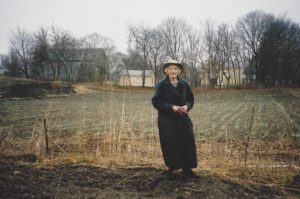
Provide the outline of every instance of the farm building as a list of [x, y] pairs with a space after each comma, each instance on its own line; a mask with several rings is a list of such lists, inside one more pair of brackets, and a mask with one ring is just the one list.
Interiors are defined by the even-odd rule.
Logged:
[[[72, 79], [70, 80], [89, 81], [98, 81], [105, 78], [103, 74], [106, 69], [105, 68], [106, 56], [104, 50], [101, 48], [88, 48], [84, 49], [72, 49], [64, 59], [68, 65], [72, 70], [64, 70], [60, 69], [60, 80], [67, 80]], [[50, 60], [55, 63], [60, 64], [61, 62], [57, 56], [54, 51], [50, 50], [48, 55]], [[54, 75], [50, 69], [48, 72], [49, 74]], [[62, 64], [59, 68], [63, 68]]]
[[[123, 70], [120, 72], [118, 84], [120, 86], [143, 86], [143, 70]], [[155, 86], [154, 75], [153, 71], [151, 70], [145, 70], [145, 87], [153, 87]]]

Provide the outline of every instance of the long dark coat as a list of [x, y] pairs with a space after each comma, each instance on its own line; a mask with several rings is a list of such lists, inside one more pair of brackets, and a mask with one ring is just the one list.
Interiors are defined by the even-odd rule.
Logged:
[[193, 168], [197, 167], [196, 149], [192, 122], [190, 118], [187, 114], [181, 115], [178, 113], [173, 112], [172, 106], [175, 105], [179, 106], [188, 105], [188, 111], [193, 108], [194, 102], [194, 97], [190, 87], [186, 81], [178, 77], [178, 82], [177, 87], [172, 85], [168, 76], [167, 75], [165, 79], [157, 83], [156, 88], [155, 94], [152, 98], [152, 103], [154, 107], [158, 110], [158, 121], [159, 135], [161, 147], [164, 159], [166, 166], [167, 166], [173, 169], [188, 168]]

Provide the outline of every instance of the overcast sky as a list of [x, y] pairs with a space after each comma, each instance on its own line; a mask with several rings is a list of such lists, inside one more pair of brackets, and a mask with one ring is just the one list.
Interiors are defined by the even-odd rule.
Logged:
[[62, 28], [70, 31], [74, 36], [79, 37], [95, 32], [109, 37], [113, 39], [118, 50], [126, 53], [128, 32], [127, 25], [142, 22], [152, 25], [156, 25], [169, 16], [182, 17], [195, 27], [200, 26], [200, 22], [208, 18], [218, 22], [228, 22], [234, 24], [237, 19], [250, 11], [259, 9], [277, 15], [283, 15], [285, 14], [295, 22], [300, 23], [300, 0], [204, 0], [106, 0], [0, 0], [0, 54], [7, 53], [9, 46], [8, 38], [11, 30], [15, 30], [18, 26], [32, 32], [36, 31], [41, 26], [49, 26], [52, 24], [56, 24]]

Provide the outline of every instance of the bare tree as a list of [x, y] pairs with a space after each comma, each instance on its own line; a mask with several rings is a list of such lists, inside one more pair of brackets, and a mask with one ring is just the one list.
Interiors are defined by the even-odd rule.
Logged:
[[86, 40], [82, 39], [77, 43], [76, 47], [77, 48], [73, 50], [73, 54], [74, 58], [76, 61], [72, 66], [70, 70], [70, 75], [73, 82], [75, 82], [86, 73], [87, 73], [93, 69], [94, 66], [95, 68], [94, 61], [96, 58], [97, 54], [94, 48], [88, 48], [89, 44], [87, 44]]
[[45, 79], [45, 69], [46, 71], [48, 65], [49, 59], [48, 55], [50, 47], [49, 40], [49, 33], [47, 28], [41, 27], [40, 28], [37, 32], [33, 34], [34, 38], [33, 47], [33, 70], [32, 68], [33, 77], [40, 77], [43, 79]]
[[102, 61], [102, 65], [105, 69], [106, 79], [108, 81], [110, 81], [111, 78], [110, 77], [111, 70], [113, 66], [114, 61], [113, 58], [116, 52], [116, 48], [114, 44], [113, 40], [108, 37], [102, 36], [100, 42], [100, 48], [102, 48], [104, 53], [103, 55], [104, 59]]
[[138, 24], [140, 25], [131, 25], [129, 28], [129, 42], [132, 43], [133, 43], [134, 47], [138, 53], [138, 54], [140, 57], [144, 62], [142, 68], [142, 87], [146, 86], [145, 85], [145, 72], [148, 67], [149, 69], [150, 62], [150, 58], [149, 58], [151, 46], [151, 41], [153, 34], [153, 29], [143, 24]]
[[110, 74], [112, 69], [115, 62], [113, 58], [116, 52], [116, 49], [113, 41], [110, 37], [103, 36], [97, 33], [93, 33], [88, 35], [83, 38], [85, 44], [85, 48], [94, 49], [98, 49], [99, 53], [97, 57], [95, 57], [96, 65], [97, 69], [98, 69], [97, 73], [97, 78], [101, 83], [105, 80], [109, 81], [111, 79]]
[[[253, 82], [253, 78], [257, 70], [258, 62], [258, 51], [260, 43], [264, 33], [265, 32], [268, 25], [272, 16], [262, 11], [258, 10], [259, 11], [253, 11], [238, 19], [235, 26], [236, 34], [235, 34], [238, 38], [244, 45], [246, 49], [250, 54], [249, 66], [250, 72], [250, 81]], [[249, 57], [244, 57], [247, 58]]]
[[118, 52], [116, 52], [112, 55], [111, 70], [112, 70], [111, 75], [111, 80], [115, 82], [117, 82], [119, 80], [120, 74], [121, 71], [124, 70], [123, 60], [127, 58], [127, 55], [117, 51]]
[[206, 78], [210, 87], [212, 87], [216, 85], [217, 81], [218, 70], [217, 65], [217, 57], [214, 46], [214, 41], [216, 36], [215, 29], [213, 21], [209, 20], [206, 20], [204, 24], [204, 35], [205, 52], [207, 59], [206, 64], [204, 70], [204, 76], [206, 76]]
[[14, 49], [10, 49], [8, 55], [6, 55], [2, 56], [1, 60], [1, 64], [5, 71], [5, 75], [11, 76], [14, 77], [20, 77], [25, 74], [24, 73], [21, 66], [20, 59], [18, 55], [15, 51]]
[[33, 40], [32, 35], [23, 29], [22, 29], [18, 27], [16, 31], [13, 31], [11, 32], [11, 36], [9, 40], [11, 48], [15, 52], [17, 53], [22, 64], [22, 70], [26, 78], [29, 78], [30, 74], [30, 64], [32, 60], [32, 54]]
[[159, 73], [159, 70], [161, 70], [161, 66], [162, 66], [165, 60], [164, 44], [162, 39], [157, 29], [154, 29], [152, 33], [152, 37], [151, 37], [149, 53], [150, 66], [154, 73], [155, 80], [155, 84], [157, 82], [158, 78], [158, 76], [162, 73]]
[[121, 73], [126, 74], [129, 82], [129, 86], [131, 86], [131, 84], [129, 70], [138, 69], [143, 65], [144, 61], [140, 56], [140, 52], [137, 51], [132, 49], [129, 49], [128, 51], [128, 55], [122, 56], [122, 64], [119, 65], [117, 70], [118, 70], [119, 75]]
[[186, 32], [185, 48], [184, 48], [183, 52], [183, 56], [187, 65], [185, 71], [187, 72], [187, 76], [189, 81], [192, 86], [196, 86], [197, 87], [199, 82], [200, 76], [200, 69], [199, 64], [201, 64], [202, 52], [203, 49], [200, 43], [201, 38], [200, 37], [200, 33], [198, 30], [194, 29], [191, 27], [189, 27]]
[[225, 50], [225, 45], [226, 41], [225, 34], [225, 28], [222, 24], [218, 26], [218, 30], [215, 38], [213, 42], [213, 46], [214, 52], [215, 50], [217, 64], [215, 68], [216, 70], [216, 74], [218, 81], [219, 87], [221, 88], [223, 81], [225, 64], [226, 64], [227, 53]]
[[159, 30], [163, 41], [166, 54], [166, 56], [171, 57], [169, 58], [175, 59], [181, 62], [184, 62], [183, 51], [186, 38], [186, 33], [188, 29], [189, 26], [185, 20], [181, 18], [179, 19], [172, 17], [170, 17], [160, 23], [159, 28]]
[[76, 48], [77, 43], [76, 39], [72, 36], [70, 32], [62, 29], [57, 26], [53, 25], [51, 28], [51, 35], [52, 49], [53, 55], [56, 57], [52, 60], [56, 62], [56, 67], [54, 71], [54, 79], [56, 80], [60, 80], [61, 78], [61, 70], [63, 67], [64, 71], [65, 77], [67, 81], [71, 81], [69, 76], [71, 67], [69, 60], [71, 56], [72, 50]]
[[234, 65], [232, 65], [232, 60], [233, 48], [234, 42], [231, 30], [229, 28], [228, 24], [223, 23], [218, 26], [218, 30], [216, 38], [214, 43], [214, 47], [216, 52], [218, 64], [219, 85], [220, 88], [221, 86], [223, 81], [223, 77], [225, 77], [227, 86], [228, 87], [233, 74], [233, 78], [235, 78], [235, 72]]
[[[239, 87], [242, 83], [241, 76], [242, 68], [246, 65], [242, 62], [246, 59], [243, 59], [241, 47], [238, 42], [234, 41], [233, 44], [233, 46], [231, 60], [233, 68], [236, 68], [237, 66], [238, 74], [237, 72], [237, 76], [238, 77], [234, 76], [235, 85], [239, 85]], [[234, 34], [231, 35], [234, 37]]]

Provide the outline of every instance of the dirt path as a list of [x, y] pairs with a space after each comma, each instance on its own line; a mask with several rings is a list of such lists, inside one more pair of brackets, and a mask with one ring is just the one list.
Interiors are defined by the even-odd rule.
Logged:
[[282, 198], [288, 196], [300, 196], [300, 192], [290, 193], [283, 192], [261, 187], [257, 188], [243, 186], [214, 176], [201, 174], [201, 179], [188, 179], [177, 173], [175, 177], [171, 179], [162, 175], [162, 170], [155, 168], [144, 167], [136, 168], [125, 168], [111, 169], [82, 165], [60, 165], [52, 167], [40, 167], [35, 166], [36, 157], [29, 155], [28, 156], [8, 157], [0, 157], [0, 198]]

